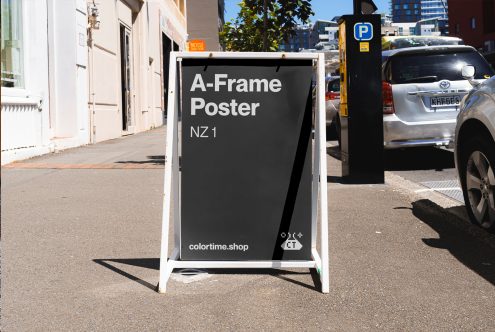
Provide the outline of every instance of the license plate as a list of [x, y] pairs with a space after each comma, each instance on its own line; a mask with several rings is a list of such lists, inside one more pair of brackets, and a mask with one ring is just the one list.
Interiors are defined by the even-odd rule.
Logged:
[[461, 96], [457, 95], [453, 96], [447, 96], [431, 97], [430, 102], [431, 100], [431, 107], [438, 107], [455, 106], [459, 106], [461, 101]]

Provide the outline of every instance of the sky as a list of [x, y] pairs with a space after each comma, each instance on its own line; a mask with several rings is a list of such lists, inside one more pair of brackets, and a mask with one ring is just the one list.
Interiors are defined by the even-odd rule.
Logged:
[[[330, 20], [334, 17], [346, 14], [352, 14], [353, 6], [353, 0], [311, 0], [312, 8], [315, 15], [310, 18], [313, 22], [319, 19], [326, 20]], [[241, 0], [225, 0], [225, 20], [226, 22], [236, 17], [239, 10], [238, 4]], [[389, 0], [374, 0], [374, 2], [378, 8], [377, 13], [389, 12]]]

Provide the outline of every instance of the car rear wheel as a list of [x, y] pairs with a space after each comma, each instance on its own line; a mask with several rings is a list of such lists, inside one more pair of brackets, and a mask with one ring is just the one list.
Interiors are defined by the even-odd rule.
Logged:
[[460, 168], [462, 167], [460, 174], [463, 192], [467, 210], [472, 222], [479, 225], [483, 228], [493, 231], [495, 230], [495, 150], [488, 142], [492, 142], [491, 138], [472, 137], [467, 143], [461, 154]]

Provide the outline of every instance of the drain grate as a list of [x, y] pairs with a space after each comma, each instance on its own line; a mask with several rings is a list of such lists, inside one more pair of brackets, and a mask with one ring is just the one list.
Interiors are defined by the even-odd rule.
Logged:
[[435, 181], [421, 182], [420, 184], [426, 187], [442, 194], [459, 202], [464, 203], [464, 200], [462, 190], [457, 180], [446, 180], [444, 181]]

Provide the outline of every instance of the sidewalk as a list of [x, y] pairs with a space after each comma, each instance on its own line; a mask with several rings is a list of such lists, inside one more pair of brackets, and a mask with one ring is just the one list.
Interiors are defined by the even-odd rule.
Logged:
[[328, 183], [330, 247], [330, 294], [321, 294], [315, 286], [314, 277], [308, 270], [216, 270], [192, 278], [175, 274], [168, 284], [167, 294], [157, 294], [154, 289], [158, 281], [162, 206], [165, 128], [37, 158], [2, 168], [2, 331], [88, 331], [243, 330], [326, 330], [345, 331], [370, 329], [403, 330], [494, 330], [495, 287], [495, 251], [487, 241], [481, 241], [468, 230], [473, 226], [459, 226], [450, 213], [430, 200], [412, 194], [392, 181], [386, 185], [347, 185], [341, 183], [339, 161], [329, 155]]

